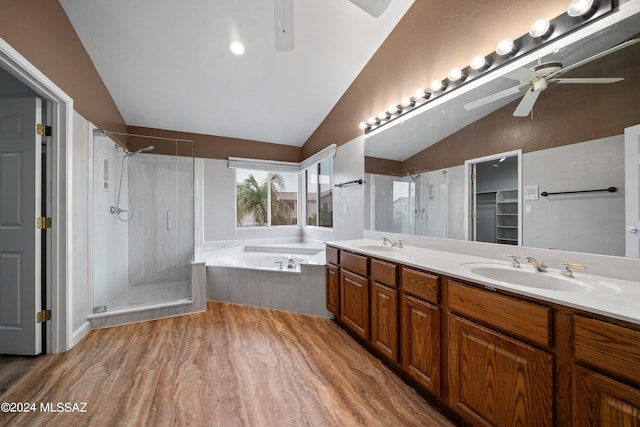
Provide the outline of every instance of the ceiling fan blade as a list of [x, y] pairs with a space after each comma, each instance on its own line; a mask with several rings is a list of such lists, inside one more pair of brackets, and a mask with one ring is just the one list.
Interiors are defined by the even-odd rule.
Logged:
[[557, 78], [550, 80], [552, 82], [570, 84], [582, 84], [587, 83], [585, 84], [595, 83], [604, 84], [613, 83], [624, 80], [624, 78]]
[[294, 33], [293, 10], [293, 0], [274, 0], [275, 21], [274, 24], [276, 50], [281, 51], [289, 51], [294, 49]]
[[464, 110], [468, 111], [472, 110], [501, 99], [518, 93], [531, 87], [531, 83], [522, 85], [510, 88], [471, 102], [464, 105]]
[[391, 0], [348, 0], [372, 16], [377, 18], [386, 10]]
[[504, 77], [521, 82], [527, 82], [537, 75], [531, 70], [527, 68], [521, 67], [504, 76]]
[[576, 63], [572, 65], [566, 67], [548, 76], [547, 75], [547, 79], [552, 79], [556, 76], [563, 74], [571, 70], [579, 67], [587, 63], [603, 57], [610, 54], [633, 45], [640, 42], [640, 38], [632, 39], [617, 45], [613, 47]]
[[524, 117], [528, 116], [532, 109], [538, 97], [541, 92], [541, 90], [536, 91], [532, 88], [525, 94], [514, 112], [512, 116], [519, 117]]

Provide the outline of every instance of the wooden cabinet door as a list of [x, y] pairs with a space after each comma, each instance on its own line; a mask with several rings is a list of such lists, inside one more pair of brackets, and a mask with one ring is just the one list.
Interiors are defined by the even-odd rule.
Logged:
[[374, 347], [394, 362], [398, 362], [398, 291], [375, 282], [372, 284], [371, 309], [371, 341]]
[[635, 427], [640, 426], [640, 390], [629, 386], [583, 367], [576, 366], [576, 407], [574, 411], [575, 421], [574, 426], [606, 426]]
[[402, 299], [402, 363], [404, 371], [437, 396], [440, 394], [440, 381], [441, 369], [440, 352], [441, 348], [440, 335], [440, 308], [408, 295], [404, 295]]
[[339, 272], [338, 268], [332, 265], [327, 264], [326, 269], [326, 304], [327, 310], [331, 312], [336, 318], [339, 318], [339, 298], [340, 294], [339, 285], [340, 282], [339, 277]]
[[553, 358], [550, 354], [454, 315], [449, 315], [449, 356], [450, 404], [471, 423], [478, 425], [505, 426], [531, 426], [540, 427], [553, 425]]
[[340, 274], [340, 318], [344, 324], [363, 338], [369, 340], [369, 286], [367, 278], [354, 274], [347, 270], [341, 269]]

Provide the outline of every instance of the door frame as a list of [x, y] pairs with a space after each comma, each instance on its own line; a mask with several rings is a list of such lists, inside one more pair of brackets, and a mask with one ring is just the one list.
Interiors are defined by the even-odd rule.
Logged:
[[473, 159], [465, 160], [465, 202], [464, 211], [465, 215], [464, 228], [465, 236], [468, 241], [473, 241], [473, 220], [471, 217], [471, 208], [474, 195], [471, 190], [471, 180], [473, 167], [477, 164], [493, 160], [497, 160], [503, 157], [512, 157], [517, 156], [518, 170], [518, 246], [523, 246], [522, 237], [523, 232], [522, 227], [523, 220], [522, 215], [523, 195], [522, 162], [522, 149], [495, 154]]
[[0, 66], [34, 91], [48, 103], [51, 113], [53, 132], [47, 154], [50, 158], [51, 171], [47, 171], [51, 177], [50, 212], [53, 226], [49, 231], [48, 244], [52, 250], [48, 251], [47, 268], [42, 274], [48, 274], [47, 285], [51, 298], [49, 308], [52, 312], [51, 324], [46, 326], [46, 339], [44, 351], [54, 353], [65, 351], [72, 347], [70, 340], [72, 336], [71, 308], [72, 270], [70, 263], [73, 258], [70, 234], [72, 218], [67, 216], [67, 212], [72, 212], [72, 161], [73, 99], [68, 95], [4, 40], [0, 37]]

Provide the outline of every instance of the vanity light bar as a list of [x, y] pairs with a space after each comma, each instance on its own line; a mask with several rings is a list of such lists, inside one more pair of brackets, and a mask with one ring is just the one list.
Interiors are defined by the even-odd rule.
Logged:
[[452, 91], [477, 77], [503, 66], [516, 58], [533, 51], [550, 41], [558, 39], [595, 20], [613, 11], [614, 0], [571, 0], [566, 12], [550, 21], [542, 18], [535, 20], [529, 32], [516, 40], [508, 39], [501, 40], [497, 46], [495, 51], [485, 56], [479, 55], [473, 58], [468, 66], [463, 69], [452, 69], [446, 80], [434, 80], [428, 90], [418, 89], [411, 98], [403, 98], [398, 105], [389, 107], [385, 112], [381, 112], [367, 121], [360, 123], [360, 127], [366, 134], [400, 117], [409, 112], [428, 104], [431, 99]]

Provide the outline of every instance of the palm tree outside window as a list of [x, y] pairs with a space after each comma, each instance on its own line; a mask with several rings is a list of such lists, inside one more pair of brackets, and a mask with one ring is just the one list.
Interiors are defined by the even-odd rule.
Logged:
[[236, 169], [236, 209], [237, 227], [252, 227], [298, 225], [298, 174], [289, 172], [273, 172], [257, 170]]

